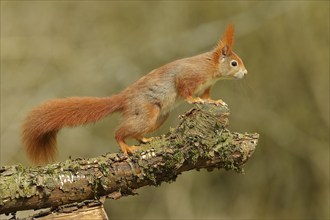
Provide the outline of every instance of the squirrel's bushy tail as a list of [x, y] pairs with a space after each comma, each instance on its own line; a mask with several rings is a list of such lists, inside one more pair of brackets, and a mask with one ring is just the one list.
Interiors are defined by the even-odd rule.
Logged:
[[22, 128], [22, 139], [26, 149], [27, 154], [33, 163], [38, 164], [53, 161], [57, 151], [56, 142], [56, 136], [59, 130], [63, 127], [73, 127], [97, 121], [114, 112], [121, 110], [120, 95], [115, 95], [115, 96], [103, 98], [89, 97], [72, 97], [68, 98], [51, 100], [44, 103], [32, 110], [26, 118]]

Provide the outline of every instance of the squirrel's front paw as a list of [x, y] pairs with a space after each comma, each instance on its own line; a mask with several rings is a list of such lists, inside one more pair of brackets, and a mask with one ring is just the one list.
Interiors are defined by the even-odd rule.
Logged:
[[214, 104], [218, 106], [222, 105], [223, 106], [227, 106], [227, 104], [221, 99], [217, 99], [219, 100], [214, 100]]
[[147, 143], [152, 141], [153, 139], [153, 137], [147, 138], [143, 137], [139, 139], [138, 139], [140, 143], [146, 144]]
[[199, 97], [193, 98], [194, 97], [189, 97], [187, 100], [188, 103], [193, 104], [197, 104], [195, 103], [200, 104], [204, 104], [205, 102], [205, 100], [204, 100]]
[[217, 106], [226, 106], [227, 104], [221, 99], [215, 100], [208, 98], [207, 101], [207, 103], [215, 104]]
[[217, 106], [227, 106], [227, 105], [222, 99], [214, 100], [209, 98], [205, 99], [203, 99], [199, 97], [193, 98], [191, 97], [187, 99], [187, 102], [191, 104], [203, 104], [207, 103], [216, 105]]

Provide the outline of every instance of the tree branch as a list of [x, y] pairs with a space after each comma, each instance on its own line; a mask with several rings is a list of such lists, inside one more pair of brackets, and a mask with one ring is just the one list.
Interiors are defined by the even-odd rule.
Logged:
[[207, 104], [197, 104], [190, 110], [180, 117], [180, 123], [175, 129], [171, 129], [168, 134], [153, 138], [151, 142], [141, 145], [141, 150], [128, 157], [120, 153], [112, 153], [89, 159], [80, 158], [60, 163], [51, 164], [44, 167], [31, 167], [27, 168], [20, 165], [0, 167], [0, 213], [9, 213], [21, 210], [55, 207], [62, 205], [106, 196], [110, 198], [117, 199], [124, 195], [134, 195], [134, 190], [147, 185], [158, 185], [162, 183], [175, 181], [176, 177], [183, 172], [194, 169], [205, 169], [223, 168], [243, 172], [242, 167], [256, 149], [259, 134], [241, 134], [227, 130], [229, 111], [226, 105], [218, 105], [210, 103]]

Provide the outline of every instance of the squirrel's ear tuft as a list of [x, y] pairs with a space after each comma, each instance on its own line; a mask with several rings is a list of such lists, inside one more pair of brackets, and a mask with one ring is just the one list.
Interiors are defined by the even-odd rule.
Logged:
[[226, 56], [231, 53], [234, 39], [234, 28], [233, 24], [229, 24], [223, 37], [219, 42], [214, 52], [214, 54], [216, 62], [217, 62], [221, 55]]
[[222, 40], [224, 43], [228, 45], [230, 50], [232, 49], [234, 38], [234, 28], [233, 24], [229, 24], [227, 27], [225, 34]]

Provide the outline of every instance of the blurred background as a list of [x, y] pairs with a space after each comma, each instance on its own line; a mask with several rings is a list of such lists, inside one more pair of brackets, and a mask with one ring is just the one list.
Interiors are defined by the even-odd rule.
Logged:
[[[249, 72], [246, 78], [238, 81], [219, 81], [212, 90], [212, 98], [220, 98], [227, 102], [231, 110], [229, 130], [241, 132], [257, 132], [261, 135], [257, 150], [245, 167], [245, 174], [239, 175], [232, 171], [190, 171], [179, 176], [176, 182], [155, 187], [148, 187], [138, 190], [139, 195], [106, 201], [106, 209], [111, 219], [179, 218], [266, 219], [329, 219], [329, 1], [179, 1], [133, 1], [1, 1], [1, 165], [29, 164], [20, 140], [20, 126], [24, 117], [34, 106], [48, 99], [75, 96], [108, 96], [117, 93], [150, 71], [173, 60], [202, 53], [213, 48], [229, 22], [234, 23], [236, 28], [234, 50], [243, 60]], [[119, 115], [114, 115], [94, 125], [71, 129], [63, 129], [58, 136], [60, 162], [70, 157], [92, 157], [119, 150], [112, 134], [118, 124]], [[176, 127], [178, 115], [190, 108], [189, 104], [184, 104], [173, 111], [165, 125], [153, 135], [165, 134], [170, 127]]]

